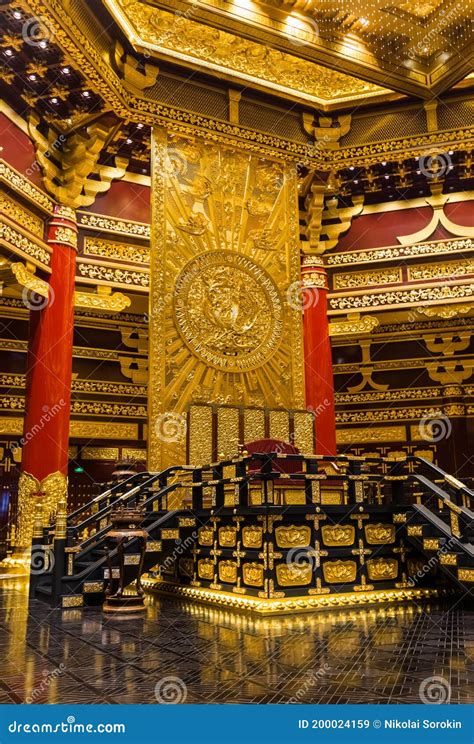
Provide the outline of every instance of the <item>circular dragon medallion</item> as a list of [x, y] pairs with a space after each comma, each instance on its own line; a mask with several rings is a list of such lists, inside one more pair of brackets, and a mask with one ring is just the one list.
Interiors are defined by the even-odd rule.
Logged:
[[177, 277], [174, 296], [174, 310], [177, 327], [184, 341], [194, 354], [211, 366], [230, 372], [241, 372], [259, 367], [270, 357], [280, 342], [283, 324], [283, 304], [277, 288], [269, 274], [247, 257], [232, 251], [219, 250], [201, 254], [190, 261]]

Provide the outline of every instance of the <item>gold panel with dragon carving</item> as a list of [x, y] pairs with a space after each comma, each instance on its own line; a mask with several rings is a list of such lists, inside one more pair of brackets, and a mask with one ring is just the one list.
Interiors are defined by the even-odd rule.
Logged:
[[[186, 460], [186, 428], [182, 418], [192, 404], [263, 406], [287, 410], [304, 407], [304, 373], [300, 309], [287, 301], [288, 289], [300, 281], [300, 268], [296, 176], [293, 168], [276, 160], [257, 157], [245, 151], [195, 138], [186, 138], [157, 129], [153, 136], [151, 287], [150, 296], [149, 467], [154, 470]], [[209, 439], [209, 432], [202, 430], [202, 438]]]

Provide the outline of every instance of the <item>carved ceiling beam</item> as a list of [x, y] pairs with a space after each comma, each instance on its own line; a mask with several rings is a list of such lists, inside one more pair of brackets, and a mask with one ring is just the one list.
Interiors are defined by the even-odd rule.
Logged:
[[29, 133], [35, 147], [37, 160], [42, 170], [44, 186], [49, 193], [59, 203], [74, 209], [92, 205], [98, 193], [105, 193], [110, 187], [112, 180], [122, 178], [126, 171], [128, 159], [115, 157], [115, 167], [99, 163], [100, 155], [118, 131], [120, 123], [114, 114], [101, 114], [91, 119], [85, 124], [65, 132], [58, 133], [56, 129], [48, 125], [43, 126], [37, 114], [33, 112], [30, 116], [29, 125]]

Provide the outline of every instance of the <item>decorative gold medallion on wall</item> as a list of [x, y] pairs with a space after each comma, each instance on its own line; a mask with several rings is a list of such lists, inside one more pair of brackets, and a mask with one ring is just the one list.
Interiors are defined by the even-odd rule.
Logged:
[[351, 525], [324, 525], [321, 531], [324, 545], [331, 547], [342, 546], [348, 546], [354, 544], [355, 534], [355, 527]]
[[176, 325], [185, 343], [193, 353], [207, 364], [223, 371], [240, 372], [259, 367], [273, 354], [281, 339], [283, 314], [283, 304], [281, 296], [271, 277], [262, 268], [245, 256], [233, 251], [220, 251], [216, 250], [201, 254], [191, 260], [183, 269], [177, 279], [173, 296]]
[[237, 579], [237, 565], [235, 561], [226, 560], [228, 561], [221, 561], [219, 564], [219, 569], [218, 571], [220, 580], [227, 583], [236, 583]]
[[276, 573], [278, 584], [281, 586], [305, 586], [311, 583], [313, 568], [311, 563], [304, 564], [292, 563], [283, 563], [276, 566]]
[[198, 562], [198, 575], [201, 579], [208, 580], [212, 580], [214, 577], [214, 561], [211, 559], [205, 558], [207, 559], [200, 559]]
[[206, 546], [213, 546], [214, 532], [212, 526], [204, 526], [198, 529], [198, 539], [199, 545]]
[[[296, 170], [292, 165], [256, 156], [248, 151], [208, 141], [171, 134], [160, 128], [153, 131], [152, 166], [152, 236], [150, 258], [148, 468], [154, 470], [186, 461], [186, 414], [190, 406], [209, 404], [280, 409], [288, 419], [286, 411], [305, 408], [301, 309], [286, 302], [288, 288], [300, 282], [299, 232]], [[194, 432], [188, 443], [189, 459], [194, 465], [212, 461], [207, 447], [203, 452]], [[209, 441], [208, 426], [203, 419], [200, 442]], [[272, 235], [271, 251], [268, 242], [258, 236]], [[170, 432], [169, 421], [177, 436]]]
[[398, 575], [398, 563], [397, 559], [391, 558], [380, 558], [378, 559], [369, 559], [367, 562], [367, 569], [369, 578], [371, 581], [384, 580], [390, 580], [396, 578]]
[[306, 526], [301, 526], [290, 525], [286, 526], [280, 526], [275, 529], [276, 542], [279, 548], [284, 548], [304, 547], [310, 545], [311, 533], [310, 527]]
[[243, 582], [250, 586], [263, 586], [264, 582], [264, 568], [261, 564], [254, 562], [244, 563], [242, 571], [243, 571]]
[[329, 583], [351, 583], [355, 582], [357, 573], [357, 564], [353, 561], [344, 561], [339, 560], [335, 561], [325, 561], [323, 564], [323, 573], [325, 581]]
[[365, 526], [365, 535], [367, 543], [372, 545], [383, 544], [392, 544], [395, 540], [395, 525], [385, 524], [369, 524]]
[[220, 546], [225, 547], [235, 547], [236, 543], [236, 528], [229, 526], [224, 526], [219, 528], [219, 542]]
[[250, 525], [242, 528], [242, 540], [244, 548], [260, 548], [262, 544], [263, 536], [263, 532], [262, 528], [256, 526]]

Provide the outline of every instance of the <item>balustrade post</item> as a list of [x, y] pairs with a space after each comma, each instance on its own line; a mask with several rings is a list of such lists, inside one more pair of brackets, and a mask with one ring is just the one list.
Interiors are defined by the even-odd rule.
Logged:
[[62, 580], [66, 570], [66, 555], [65, 551], [67, 538], [67, 507], [65, 499], [58, 502], [55, 525], [55, 532], [53, 544], [53, 554], [52, 583], [51, 606], [56, 607], [59, 603], [62, 592]]

